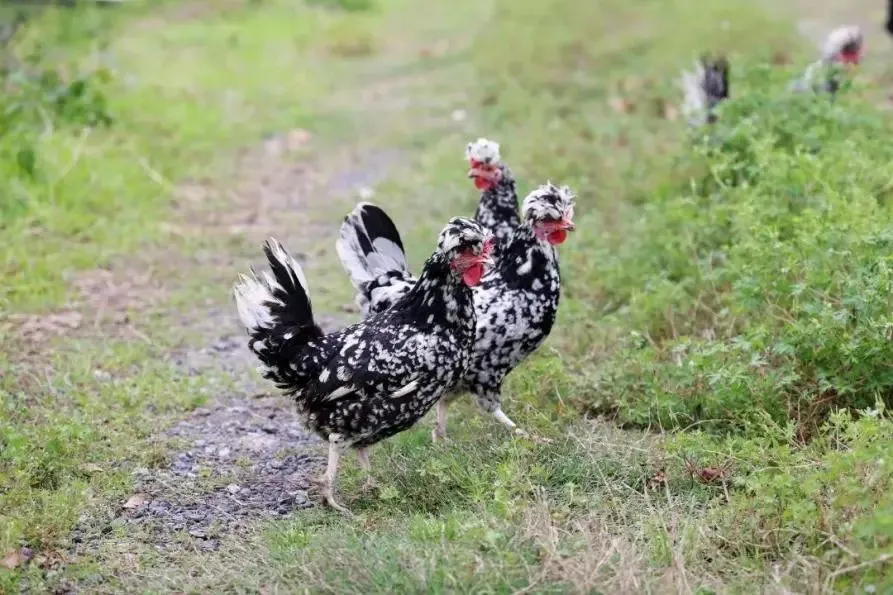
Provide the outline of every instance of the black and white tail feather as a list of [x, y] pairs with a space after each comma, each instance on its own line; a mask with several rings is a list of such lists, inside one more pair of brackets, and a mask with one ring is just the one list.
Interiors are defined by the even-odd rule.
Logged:
[[323, 333], [313, 318], [309, 288], [301, 266], [276, 239], [270, 238], [263, 247], [272, 272], [264, 271], [259, 275], [252, 269], [250, 275], [240, 275], [240, 280], [234, 287], [233, 292], [239, 317], [251, 337], [249, 347], [258, 357], [263, 365], [260, 369], [264, 377], [274, 382], [280, 389], [293, 392], [296, 388], [295, 379], [289, 365], [297, 353], [313, 340], [322, 337]]
[[357, 291], [356, 302], [364, 318], [373, 313], [384, 311], [395, 303], [415, 285], [416, 279], [410, 272], [400, 234], [392, 220], [382, 209], [371, 203], [365, 202], [357, 205], [342, 224], [336, 246], [336, 250], [344, 268]]
[[715, 108], [723, 101], [729, 98], [729, 65], [727, 59], [721, 56], [713, 58], [704, 54], [696, 64], [693, 71], [682, 70], [681, 84], [684, 95], [682, 106], [682, 112], [692, 128], [699, 128], [716, 121]]

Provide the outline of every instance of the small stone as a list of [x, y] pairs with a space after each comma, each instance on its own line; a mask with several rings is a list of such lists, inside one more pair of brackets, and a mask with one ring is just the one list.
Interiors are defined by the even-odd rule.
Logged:
[[279, 429], [277, 426], [267, 424], [262, 427], [262, 431], [269, 434], [274, 434], [278, 433]]
[[189, 531], [189, 535], [196, 538], [204, 539], [207, 537], [206, 536], [205, 532], [199, 529], [194, 529]]
[[467, 112], [462, 109], [458, 109], [452, 112], [451, 117], [455, 122], [461, 122], [465, 120], [467, 116]]
[[362, 200], [371, 200], [375, 196], [375, 192], [373, 188], [366, 186], [360, 186], [357, 190], [358, 197]]
[[235, 484], [229, 484], [226, 488], [227, 491], [232, 494], [236, 494], [240, 492], [241, 491], [241, 487], [239, 485]]
[[231, 449], [227, 447], [221, 447], [218, 451], [218, 457], [224, 459], [229, 457], [231, 453]]

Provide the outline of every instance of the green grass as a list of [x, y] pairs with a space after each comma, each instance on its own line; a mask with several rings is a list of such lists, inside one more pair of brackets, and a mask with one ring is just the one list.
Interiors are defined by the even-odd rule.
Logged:
[[[0, 570], [0, 591], [75, 583], [90, 591], [515, 592], [817, 592], [823, 589], [882, 593], [892, 589], [893, 477], [891, 470], [893, 379], [890, 122], [860, 85], [835, 103], [779, 95], [793, 71], [762, 66], [775, 52], [790, 53], [800, 65], [812, 56], [788, 19], [756, 3], [529, 1], [435, 3], [427, 7], [404, 0], [300, 3], [267, 2], [183, 3], [87, 12], [46, 11], [27, 31], [20, 52], [41, 40], [44, 63], [87, 74], [100, 65], [100, 47], [112, 56], [109, 82], [94, 82], [115, 121], [86, 135], [65, 115], [48, 131], [34, 117], [0, 140], [4, 198], [1, 307], [9, 315], [83, 307], [69, 278], [84, 268], [150, 269], [165, 280], [160, 306], [131, 311], [141, 337], [111, 335], [107, 325], [32, 347], [10, 335], [0, 354], [0, 555], [24, 544], [41, 553], [65, 550], [78, 517], [103, 514], [127, 496], [133, 470], [165, 461], [157, 432], [206, 401], [223, 380], [215, 373], [186, 378], [163, 358], [172, 349], [205, 338], [181, 317], [201, 304], [226, 304], [226, 285], [256, 252], [252, 237], [202, 230], [213, 217], [255, 204], [253, 197], [227, 198], [230, 187], [249, 188], [232, 169], [233, 154], [270, 134], [301, 127], [310, 131], [319, 154], [298, 152], [323, 181], [337, 176], [336, 168], [387, 150], [401, 151], [374, 198], [396, 218], [415, 267], [448, 216], [472, 212], [477, 198], [464, 176], [461, 148], [481, 134], [499, 140], [524, 193], [547, 178], [578, 191], [578, 230], [562, 248], [563, 305], [553, 338], [506, 383], [506, 409], [515, 420], [555, 440], [547, 446], [512, 439], [467, 403], [451, 408], [451, 445], [431, 445], [426, 422], [376, 448], [372, 457], [380, 492], [361, 496], [359, 472], [348, 462], [338, 490], [358, 517], [350, 521], [323, 509], [297, 514], [224, 540], [220, 552], [196, 553], [190, 546], [161, 555], [137, 536], [115, 535], [61, 569]], [[343, 192], [304, 199], [301, 213], [274, 213], [272, 219], [315, 259], [308, 275], [318, 307], [331, 311], [352, 297], [331, 249], [335, 226], [355, 198]], [[716, 139], [688, 139], [681, 121], [664, 118], [666, 104], [678, 101], [675, 74], [703, 49], [724, 48], [732, 57], [735, 100], [725, 107]], [[186, 208], [172, 192], [177, 182], [211, 180], [208, 203]], [[13, 159], [21, 146], [34, 146], [37, 176], [23, 176]], [[720, 474], [723, 481], [699, 482], [696, 472]], [[216, 254], [234, 270], [220, 270], [205, 255]], [[459, 107], [470, 117], [461, 124], [449, 117]], [[633, 109], [618, 113], [618, 96]]]

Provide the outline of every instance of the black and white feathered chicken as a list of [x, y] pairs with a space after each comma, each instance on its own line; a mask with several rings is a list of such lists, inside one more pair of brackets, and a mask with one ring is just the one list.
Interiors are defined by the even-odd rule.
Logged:
[[682, 71], [681, 84], [684, 95], [681, 111], [693, 128], [700, 128], [706, 124], [716, 122], [715, 108], [723, 101], [729, 98], [729, 63], [725, 57], [712, 57], [704, 54], [696, 64], [694, 71]]
[[885, 27], [888, 33], [893, 37], [893, 0], [888, 0], [887, 13], [887, 17]]
[[[415, 277], [409, 272], [404, 249], [400, 235], [393, 222], [385, 212], [371, 203], [363, 203], [347, 216], [342, 227], [342, 235], [335, 245], [338, 255], [358, 291], [355, 300], [364, 318], [370, 313], [370, 305], [375, 304], [373, 312], [383, 311], [398, 300], [415, 283]], [[470, 167], [468, 177], [474, 180], [475, 187], [482, 191], [474, 220], [492, 234], [498, 247], [509, 237], [520, 222], [515, 180], [507, 166], [501, 162], [499, 144], [483, 137], [467, 145], [465, 155]], [[363, 233], [343, 233], [352, 228], [362, 231], [365, 227], [375, 232], [373, 237]]]
[[340, 456], [346, 447], [357, 448], [359, 463], [369, 473], [368, 447], [414, 425], [442, 395], [461, 378], [470, 361], [475, 338], [476, 318], [471, 287], [479, 283], [491, 261], [492, 240], [478, 224], [466, 218], [453, 218], [440, 234], [435, 252], [427, 260], [417, 281], [392, 307], [340, 331], [325, 336], [314, 321], [308, 286], [300, 266], [275, 239], [268, 240], [264, 248], [272, 273], [243, 275], [233, 289], [239, 316], [250, 336], [249, 347], [262, 362], [262, 375], [295, 399], [302, 423], [329, 443], [328, 467], [319, 481], [326, 503], [339, 510], [346, 511], [334, 498], [334, 485]]
[[[530, 193], [523, 201], [520, 222], [503, 244], [499, 246], [497, 262], [473, 291], [477, 325], [474, 350], [470, 365], [461, 379], [438, 403], [434, 439], [445, 437], [447, 405], [464, 390], [474, 393], [479, 406], [509, 428], [525, 434], [503, 411], [501, 405], [501, 385], [506, 375], [543, 343], [551, 331], [558, 308], [560, 293], [560, 274], [555, 246], [564, 242], [569, 231], [573, 230], [574, 197], [569, 189], [547, 183]], [[391, 307], [393, 299], [412, 283], [401, 240], [394, 224], [383, 210], [369, 203], [361, 203], [343, 222], [337, 248], [343, 264], [359, 294], [358, 302], [365, 305], [364, 315], [374, 315]]]
[[840, 68], [856, 66], [860, 63], [864, 46], [864, 36], [859, 26], [843, 26], [832, 31], [826, 39], [819, 59], [808, 66], [803, 75], [792, 83], [791, 87], [793, 91], [798, 92], [812, 91], [829, 93], [833, 95], [837, 92], [840, 86]]
[[466, 155], [470, 168], [467, 176], [473, 179], [476, 187], [482, 192], [475, 216], [475, 220], [491, 232], [500, 244], [507, 239], [519, 224], [518, 203], [515, 180], [507, 166], [500, 161], [499, 144], [481, 137], [477, 141], [467, 144]]

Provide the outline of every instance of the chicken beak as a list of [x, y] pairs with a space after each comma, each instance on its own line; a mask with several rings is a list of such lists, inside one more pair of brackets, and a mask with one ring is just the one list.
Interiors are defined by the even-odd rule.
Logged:
[[563, 218], [561, 222], [562, 228], [563, 229], [567, 231], [574, 231], [575, 229], [575, 225], [573, 221], [571, 219], [567, 218]]
[[501, 177], [501, 173], [497, 168], [474, 166], [469, 169], [467, 174], [468, 178], [481, 178], [493, 182], [497, 182]]

